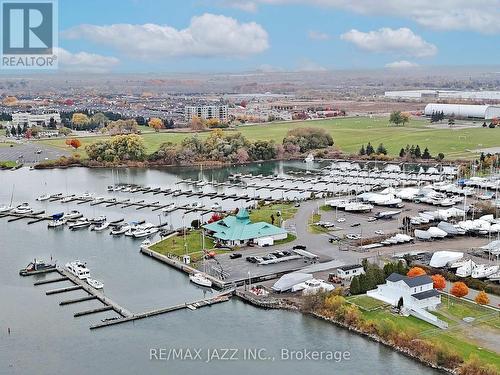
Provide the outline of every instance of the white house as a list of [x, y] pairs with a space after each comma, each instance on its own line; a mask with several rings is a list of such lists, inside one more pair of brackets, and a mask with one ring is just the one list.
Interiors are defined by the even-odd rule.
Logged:
[[365, 273], [364, 270], [363, 266], [359, 264], [354, 264], [356, 265], [347, 265], [341, 266], [337, 268], [336, 273], [337, 277], [338, 277], [345, 280], [349, 280], [351, 279], [355, 276], [360, 275]]
[[410, 278], [410, 277], [401, 275], [397, 273], [392, 273], [386, 280], [386, 284], [378, 285], [377, 289], [366, 292], [371, 297], [383, 301], [396, 307], [401, 297], [403, 298], [403, 306], [411, 310], [419, 310], [423, 309], [434, 310], [441, 302], [440, 293], [433, 288], [433, 282], [430, 276], [424, 275]]

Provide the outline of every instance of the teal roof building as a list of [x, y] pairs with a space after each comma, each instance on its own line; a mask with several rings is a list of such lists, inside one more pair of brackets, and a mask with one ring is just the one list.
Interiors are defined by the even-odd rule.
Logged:
[[265, 222], [252, 223], [247, 210], [243, 208], [239, 210], [238, 214], [235, 216], [228, 216], [223, 219], [216, 222], [204, 225], [203, 228], [208, 231], [211, 232], [214, 238], [230, 246], [243, 245], [249, 242], [255, 242], [259, 239], [266, 238], [271, 238], [274, 240], [278, 240], [287, 238], [288, 232], [281, 228]]

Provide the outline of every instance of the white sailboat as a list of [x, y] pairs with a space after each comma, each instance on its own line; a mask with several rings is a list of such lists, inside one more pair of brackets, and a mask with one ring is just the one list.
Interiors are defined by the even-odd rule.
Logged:
[[212, 281], [206, 277], [205, 277], [203, 273], [199, 272], [200, 273], [191, 274], [189, 277], [190, 281], [198, 285], [205, 287], [211, 287], [212, 285]]

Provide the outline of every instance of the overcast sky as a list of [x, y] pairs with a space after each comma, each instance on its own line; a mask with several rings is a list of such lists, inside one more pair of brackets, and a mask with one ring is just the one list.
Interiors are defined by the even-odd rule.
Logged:
[[133, 72], [220, 72], [256, 70], [271, 71], [378, 68], [397, 69], [442, 65], [489, 65], [498, 63], [500, 56], [500, 0], [285, 0], [87, 0], [83, 1], [59, 0], [60, 66], [62, 70]]

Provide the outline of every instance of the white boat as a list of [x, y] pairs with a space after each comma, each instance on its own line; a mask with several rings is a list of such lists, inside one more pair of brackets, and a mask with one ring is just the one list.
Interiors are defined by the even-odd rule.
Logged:
[[211, 210], [213, 210], [217, 211], [222, 209], [222, 205], [219, 203], [218, 202], [214, 203], [211, 207]]
[[369, 204], [355, 202], [353, 203], [348, 204], [343, 208], [348, 212], [368, 212], [372, 210], [373, 209], [373, 205]]
[[107, 191], [109, 192], [114, 191], [114, 186], [110, 185], [108, 186], [107, 187]]
[[120, 235], [124, 234], [131, 228], [130, 225], [128, 225], [126, 224], [111, 230], [110, 234], [113, 235]]
[[81, 219], [77, 219], [74, 223], [69, 224], [68, 227], [72, 230], [74, 230], [82, 228], [86, 228], [90, 226], [92, 224], [85, 218], [79, 218]]
[[327, 283], [320, 279], [314, 279], [314, 278], [301, 283], [297, 284], [292, 287], [292, 292], [302, 291], [303, 295], [310, 295], [315, 294], [321, 291], [332, 291], [335, 287], [331, 284]]
[[82, 280], [86, 279], [90, 276], [90, 272], [86, 265], [80, 261], [77, 260], [66, 264], [65, 266], [68, 271], [77, 277]]
[[467, 277], [471, 276], [472, 272], [472, 270], [475, 266], [475, 263], [471, 260], [469, 259], [467, 262], [456, 270], [456, 275], [460, 277]]
[[415, 229], [414, 234], [415, 238], [419, 239], [420, 240], [431, 240], [432, 237], [430, 233], [426, 231]]
[[48, 223], [48, 228], [53, 228], [62, 227], [66, 224], [66, 220], [62, 219], [58, 219], [60, 220], [53, 220], [53, 221]]
[[78, 199], [89, 199], [93, 198], [93, 195], [91, 193], [87, 192], [83, 194], [79, 196], [78, 195]]
[[107, 217], [103, 215], [100, 215], [100, 216], [93, 218], [92, 217], [89, 221], [93, 224], [99, 224], [105, 222], [107, 219]]
[[480, 279], [482, 278], [486, 278], [494, 274], [499, 270], [499, 266], [494, 265], [480, 264], [475, 266], [472, 270], [471, 277], [474, 278]]
[[136, 230], [133, 234], [133, 237], [136, 238], [141, 238], [145, 237], [150, 236], [158, 232], [160, 230], [156, 227], [152, 227], [148, 228]]
[[166, 213], [175, 210], [176, 206], [176, 204], [174, 203], [170, 203], [170, 204], [163, 208], [162, 207], [162, 212]]
[[64, 216], [63, 217], [68, 220], [81, 218], [84, 215], [79, 212], [80, 211], [73, 210], [68, 213], [64, 214]]
[[110, 225], [110, 223], [106, 221], [100, 224], [93, 226], [91, 230], [99, 232], [104, 230], [108, 228]]
[[50, 194], [46, 194], [42, 195], [36, 198], [37, 201], [44, 201], [48, 200], [53, 196]]
[[303, 160], [307, 163], [312, 163], [314, 161], [314, 157], [312, 153], [309, 153], [307, 157]]
[[447, 236], [447, 232], [436, 227], [430, 227], [427, 232], [431, 235], [432, 238], [443, 238]]
[[104, 285], [103, 283], [95, 279], [93, 279], [89, 277], [87, 277], [86, 282], [95, 289], [103, 289]]
[[190, 274], [189, 277], [190, 281], [198, 285], [211, 288], [210, 287], [212, 286], [212, 281], [206, 277], [201, 273]]
[[9, 205], [3, 205], [1, 206], [0, 207], [0, 213], [11, 211], [15, 208]]
[[22, 204], [18, 206], [11, 211], [12, 213], [21, 214], [28, 214], [33, 212], [33, 211], [29, 205], [28, 203], [22, 203]]
[[75, 199], [75, 198], [74, 194], [73, 196], [68, 196], [63, 198], [63, 200], [62, 198], [60, 202], [62, 203], [66, 203], [71, 201]]
[[463, 258], [464, 254], [463, 252], [442, 251], [438, 251], [433, 254], [429, 264], [431, 267], [440, 268], [447, 266], [448, 264], [452, 264], [459, 261], [459, 260]]

